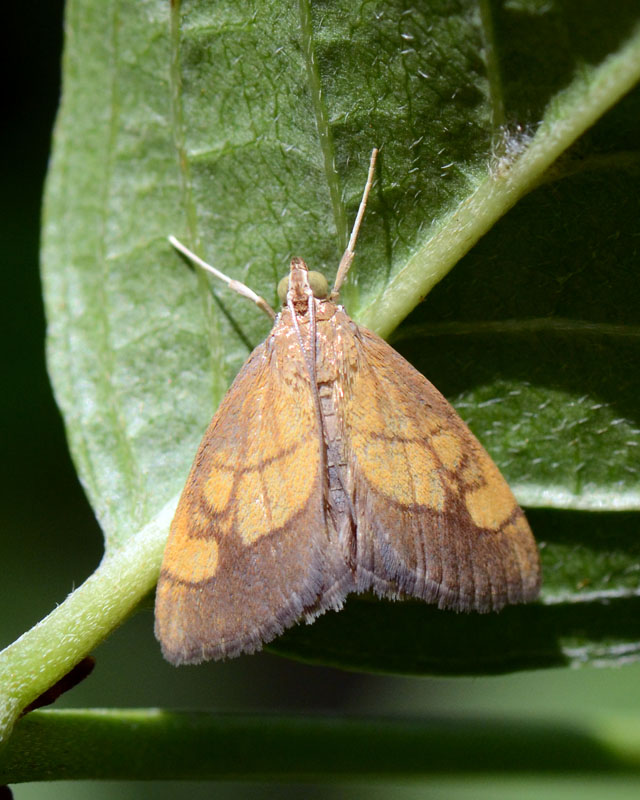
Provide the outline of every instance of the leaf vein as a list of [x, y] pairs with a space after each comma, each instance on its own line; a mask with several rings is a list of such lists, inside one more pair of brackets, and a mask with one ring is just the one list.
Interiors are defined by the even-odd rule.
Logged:
[[338, 173], [335, 161], [335, 150], [330, 125], [328, 112], [323, 94], [320, 75], [314, 50], [311, 11], [309, 0], [299, 0], [300, 22], [303, 50], [312, 102], [315, 114], [325, 173], [329, 191], [338, 240], [342, 249], [346, 247], [349, 233]]

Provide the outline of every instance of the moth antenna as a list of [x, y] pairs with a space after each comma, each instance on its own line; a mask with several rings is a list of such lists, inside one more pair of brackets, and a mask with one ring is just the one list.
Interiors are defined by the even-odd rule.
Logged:
[[355, 246], [359, 232], [360, 227], [365, 211], [369, 195], [373, 182], [378, 149], [374, 148], [371, 154], [369, 169], [367, 178], [359, 208], [347, 247], [341, 259], [331, 295], [333, 299], [338, 295], [341, 287], [346, 277], [354, 257], [355, 251]]
[[253, 302], [266, 314], [274, 321], [276, 313], [266, 301], [247, 286], [241, 282], [230, 278], [203, 260], [184, 245], [174, 236], [170, 235], [168, 239], [171, 245], [186, 257], [192, 262], [204, 270], [209, 272], [219, 279], [226, 283], [228, 287], [237, 293]]

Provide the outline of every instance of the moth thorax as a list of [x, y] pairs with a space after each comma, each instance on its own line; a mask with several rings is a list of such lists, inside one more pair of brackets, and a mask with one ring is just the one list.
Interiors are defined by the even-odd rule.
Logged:
[[329, 296], [329, 288], [327, 280], [321, 273], [309, 270], [306, 264], [302, 259], [294, 257], [291, 261], [290, 274], [281, 279], [278, 285], [277, 293], [281, 302], [285, 304], [287, 300], [287, 294], [291, 286], [294, 292], [294, 298], [305, 299], [306, 302], [307, 287], [309, 287], [314, 297], [318, 299], [323, 299]]

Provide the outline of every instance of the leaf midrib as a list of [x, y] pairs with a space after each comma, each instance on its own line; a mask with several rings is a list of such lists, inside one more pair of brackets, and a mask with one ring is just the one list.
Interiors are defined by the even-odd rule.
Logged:
[[311, 10], [309, 0], [299, 0], [300, 28], [302, 39], [302, 46], [312, 104], [314, 110], [325, 175], [330, 196], [338, 242], [342, 250], [346, 247], [349, 233], [339, 176], [336, 169], [334, 144], [326, 105], [324, 101], [321, 80], [314, 51], [313, 32], [311, 17]]

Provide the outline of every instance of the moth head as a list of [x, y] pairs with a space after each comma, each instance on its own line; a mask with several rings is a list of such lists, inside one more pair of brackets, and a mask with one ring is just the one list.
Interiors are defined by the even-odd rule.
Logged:
[[306, 286], [310, 288], [314, 297], [318, 299], [324, 299], [328, 297], [329, 293], [329, 286], [325, 276], [316, 271], [310, 271], [304, 261], [299, 258], [293, 258], [291, 262], [290, 270], [290, 274], [282, 278], [278, 285], [277, 293], [279, 298], [283, 305], [287, 303], [287, 296], [290, 286], [294, 288], [294, 295], [300, 293], [301, 299], [306, 300]]

